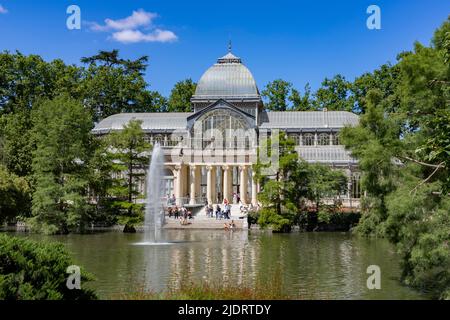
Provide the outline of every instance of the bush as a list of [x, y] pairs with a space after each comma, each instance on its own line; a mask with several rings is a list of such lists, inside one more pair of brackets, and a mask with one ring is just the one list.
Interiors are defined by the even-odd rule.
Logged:
[[292, 223], [292, 218], [290, 214], [286, 213], [283, 215], [279, 215], [274, 209], [268, 208], [263, 208], [259, 216], [258, 220], [258, 224], [263, 228], [270, 227], [272, 230], [272, 232], [279, 233], [287, 233], [291, 231]]
[[9, 171], [2, 165], [0, 165], [0, 224], [14, 221], [17, 216], [22, 215], [29, 215], [31, 204], [31, 195], [30, 188], [27, 181], [23, 178], [17, 176]]
[[[83, 288], [79, 290], [75, 289], [71, 290], [67, 288], [66, 283], [68, 276], [66, 272], [67, 267], [73, 264], [72, 259], [62, 244], [56, 243], [48, 243], [44, 242], [40, 243], [26, 239], [8, 236], [4, 234], [0, 236], [0, 299], [7, 300], [69, 300], [96, 299], [97, 297], [93, 290]], [[81, 282], [85, 281], [92, 280], [92, 276], [82, 270], [81, 275]]]
[[259, 215], [260, 217], [259, 211], [253, 210], [255, 211], [249, 211], [247, 217], [248, 225], [250, 226], [258, 223]]

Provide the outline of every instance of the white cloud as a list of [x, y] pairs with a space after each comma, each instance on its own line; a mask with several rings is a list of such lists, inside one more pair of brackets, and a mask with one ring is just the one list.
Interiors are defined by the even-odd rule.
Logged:
[[8, 10], [0, 4], [0, 14], [4, 14], [8, 13]]
[[157, 29], [150, 33], [145, 34], [138, 30], [123, 30], [112, 34], [112, 38], [117, 41], [123, 43], [127, 43], [150, 42], [172, 42], [177, 40], [177, 37], [172, 31]]
[[[116, 20], [110, 19], [105, 19], [104, 24], [102, 25], [95, 22], [86, 22], [90, 29], [94, 31], [105, 32], [111, 32], [111, 38], [116, 41], [126, 44], [144, 42], [172, 42], [178, 39], [174, 32], [157, 28], [154, 26], [153, 21], [159, 14], [143, 11], [145, 10], [141, 9], [133, 12], [132, 15], [125, 18]], [[144, 33], [138, 28], [143, 28], [148, 31]]]
[[91, 23], [91, 30], [98, 31], [121, 30], [129, 30], [144, 26], [151, 26], [153, 19], [157, 17], [157, 13], [147, 12], [141, 9], [137, 11], [133, 11], [132, 15], [123, 19], [116, 20], [110, 19], [105, 19], [105, 24], [101, 25], [97, 23]]

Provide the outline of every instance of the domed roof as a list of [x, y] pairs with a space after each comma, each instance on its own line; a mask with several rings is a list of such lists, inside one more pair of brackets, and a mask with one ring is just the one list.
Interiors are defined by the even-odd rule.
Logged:
[[228, 54], [218, 59], [216, 64], [215, 64], [206, 71], [199, 80], [193, 100], [212, 100], [221, 98], [226, 99], [260, 99], [259, 92], [255, 81], [251, 73], [247, 67], [243, 65], [241, 59], [230, 52]]

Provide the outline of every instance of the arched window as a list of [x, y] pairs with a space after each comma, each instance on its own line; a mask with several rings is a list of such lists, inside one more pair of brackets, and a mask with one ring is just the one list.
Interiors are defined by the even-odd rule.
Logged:
[[310, 133], [308, 133], [303, 135], [303, 145], [306, 146], [313, 146], [314, 144], [314, 135]]
[[336, 134], [333, 134], [332, 139], [332, 144], [335, 145], [339, 145], [339, 137], [338, 133], [334, 133]]
[[329, 134], [324, 133], [320, 133], [322, 134], [319, 134], [318, 139], [318, 145], [329, 145], [330, 143], [330, 139]]
[[228, 110], [214, 110], [198, 120], [201, 124], [201, 126], [194, 126], [193, 130], [197, 130], [201, 127], [201, 133], [193, 132], [193, 136], [201, 137], [204, 147], [211, 144], [216, 148], [224, 147], [227, 148], [240, 148], [245, 147], [246, 143], [245, 144], [246, 131], [248, 128], [246, 121], [237, 114]]

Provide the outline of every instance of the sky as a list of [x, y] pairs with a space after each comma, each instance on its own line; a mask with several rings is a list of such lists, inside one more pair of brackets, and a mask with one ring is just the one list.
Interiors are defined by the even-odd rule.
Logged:
[[[301, 90], [307, 82], [314, 90], [319, 87], [324, 78], [340, 73], [350, 80], [387, 62], [395, 62], [397, 53], [412, 49], [415, 40], [428, 45], [434, 32], [450, 14], [450, 0], [361, 0], [327, 1], [323, 0], [231, 1], [110, 0], [106, 1], [82, 0], [39, 0], [0, 0], [0, 50], [19, 51], [25, 54], [38, 54], [49, 60], [60, 58], [67, 63], [79, 64], [80, 58], [94, 55], [100, 50], [119, 49], [122, 58], [135, 59], [145, 55], [149, 56], [149, 66], [145, 77], [151, 90], [156, 90], [167, 96], [176, 82], [188, 78], [198, 81], [202, 74], [220, 57], [227, 53], [228, 43], [231, 39], [233, 53], [240, 57], [253, 74], [260, 90], [270, 81], [280, 78], [291, 82]], [[381, 30], [368, 30], [366, 23], [370, 15], [366, 12], [369, 5], [377, 5], [381, 11]], [[67, 26], [69, 5], [77, 5], [80, 9], [81, 29], [70, 30]]]

